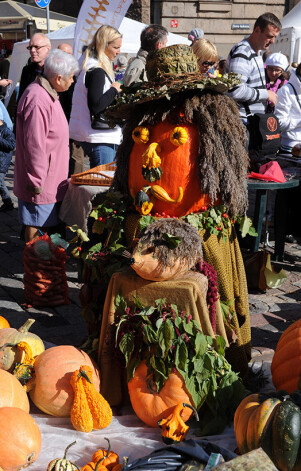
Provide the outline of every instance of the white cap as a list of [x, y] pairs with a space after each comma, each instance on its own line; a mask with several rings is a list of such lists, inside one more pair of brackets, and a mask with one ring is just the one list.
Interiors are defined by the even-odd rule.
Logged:
[[269, 54], [265, 62], [266, 66], [271, 66], [278, 67], [282, 68], [285, 71], [288, 67], [288, 61], [285, 55], [279, 52], [275, 53]]

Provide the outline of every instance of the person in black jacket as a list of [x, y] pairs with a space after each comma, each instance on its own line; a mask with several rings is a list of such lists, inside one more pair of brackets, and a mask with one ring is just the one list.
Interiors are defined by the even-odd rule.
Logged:
[[45, 35], [41, 33], [35, 33], [31, 38], [29, 44], [27, 48], [30, 53], [30, 59], [27, 65], [25, 65], [22, 71], [20, 82], [19, 92], [18, 97], [18, 103], [26, 87], [35, 80], [37, 76], [42, 74], [45, 60], [48, 55], [51, 48], [51, 44], [49, 38]]
[[[3, 203], [0, 209], [1, 212], [5, 212], [14, 209], [14, 206], [9, 192], [6, 186], [5, 181], [5, 177], [8, 171], [8, 169], [11, 163], [13, 151], [16, 145], [15, 137], [13, 131], [9, 129], [5, 123], [0, 118], [0, 195], [2, 199]], [[1, 112], [0, 117], [3, 118], [3, 114]]]

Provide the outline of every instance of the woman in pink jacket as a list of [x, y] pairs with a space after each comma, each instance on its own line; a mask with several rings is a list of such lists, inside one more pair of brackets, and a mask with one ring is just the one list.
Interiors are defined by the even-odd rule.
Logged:
[[79, 69], [77, 60], [71, 55], [57, 49], [50, 52], [45, 62], [43, 75], [38, 77], [35, 81], [26, 88], [18, 104], [16, 130], [16, 147], [14, 181], [14, 194], [18, 197], [19, 215], [19, 222], [25, 226], [25, 241], [27, 242], [40, 235], [39, 230], [42, 227], [44, 232], [50, 227], [58, 224], [58, 210], [67, 188], [67, 183], [69, 159], [69, 133], [68, 124], [60, 103], [58, 93], [67, 90], [73, 82], [73, 77]]

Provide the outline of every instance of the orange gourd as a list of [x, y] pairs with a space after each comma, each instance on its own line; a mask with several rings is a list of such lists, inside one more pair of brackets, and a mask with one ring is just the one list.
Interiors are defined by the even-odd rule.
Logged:
[[0, 329], [7, 328], [11, 327], [10, 326], [9, 322], [2, 316], [0, 316]]
[[[149, 142], [145, 143], [134, 143], [130, 156], [128, 180], [128, 185], [132, 195], [135, 195], [146, 186], [158, 186], [162, 188], [162, 191], [155, 191], [151, 200], [153, 203], [152, 213], [165, 213], [171, 216], [183, 216], [192, 212], [199, 212], [204, 205], [208, 206], [211, 203], [209, 197], [201, 192], [198, 171], [199, 136], [197, 126], [190, 124], [181, 125], [182, 134], [187, 133], [187, 140], [181, 145], [177, 145], [170, 140], [171, 134], [176, 128], [174, 124], [168, 123], [160, 123], [152, 127], [149, 126], [150, 135]], [[153, 143], [158, 143], [157, 153], [161, 161], [160, 166], [162, 173], [160, 179], [152, 182], [147, 181], [142, 174], [142, 156]], [[181, 187], [183, 191], [183, 199], [179, 202], [170, 202], [164, 196], [162, 200], [155, 195], [163, 196], [167, 193], [172, 201], [178, 201]]]
[[300, 362], [301, 354], [301, 318], [299, 320], [290, 325], [283, 333], [280, 338], [276, 347], [271, 366], [272, 379], [275, 387], [278, 390], [284, 390], [290, 393], [298, 389], [301, 389], [301, 360]]
[[0, 407], [17, 407], [21, 409], [28, 413], [30, 409], [28, 397], [24, 389], [18, 379], [10, 373], [4, 370], [0, 370]]
[[29, 331], [30, 327], [34, 323], [34, 319], [28, 319], [23, 326], [18, 329], [10, 328], [0, 329], [0, 368], [8, 371], [12, 370], [15, 363], [20, 363], [20, 358], [22, 353], [17, 347], [18, 342], [26, 342], [31, 348], [33, 357], [37, 356], [45, 350], [43, 342], [37, 335]]
[[[145, 362], [141, 362], [135, 372], [134, 376], [128, 384], [129, 393], [132, 406], [137, 416], [146, 424], [153, 427], [158, 427], [158, 420], [165, 419], [171, 415], [175, 406], [179, 403], [187, 403], [194, 406], [192, 399], [187, 390], [181, 376], [177, 371], [170, 374], [161, 391], [157, 393], [152, 386], [151, 379], [147, 377], [147, 367]], [[186, 422], [193, 412], [188, 408], [185, 408], [182, 415], [182, 419]]]
[[41, 410], [46, 413], [58, 417], [69, 417], [74, 397], [74, 393], [70, 381], [72, 373], [79, 368], [83, 364], [90, 366], [93, 372], [93, 382], [97, 391], [99, 391], [100, 385], [99, 371], [96, 365], [85, 352], [72, 346], [65, 345], [50, 348], [37, 357], [34, 366], [35, 373], [33, 379], [27, 383], [27, 388], [30, 392], [30, 396], [35, 405]]
[[108, 443], [108, 449], [102, 449], [102, 448], [96, 451], [93, 455], [91, 461], [95, 463], [95, 465], [100, 461], [101, 461], [101, 465], [106, 467], [109, 471], [111, 471], [115, 465], [119, 464], [119, 456], [115, 452], [111, 451], [111, 447], [110, 442], [108, 438], [104, 438]]
[[2, 407], [0, 410], [0, 467], [2, 467], [3, 471], [19, 471], [21, 468], [26, 467], [33, 463], [38, 458], [41, 447], [41, 433], [37, 424], [33, 418], [26, 412], [19, 408], [11, 407]]

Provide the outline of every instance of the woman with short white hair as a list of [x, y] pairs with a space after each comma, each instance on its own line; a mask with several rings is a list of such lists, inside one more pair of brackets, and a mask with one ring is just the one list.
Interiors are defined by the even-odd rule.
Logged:
[[78, 62], [74, 57], [60, 50], [56, 49], [51, 51], [45, 61], [43, 74], [27, 87], [18, 103], [16, 129], [16, 145], [14, 183], [14, 194], [18, 197], [19, 217], [19, 222], [25, 226], [25, 241], [27, 242], [39, 236], [41, 228], [45, 233], [49, 228], [58, 225], [58, 215], [59, 207], [67, 189], [68, 168], [69, 164], [69, 136], [68, 123], [59, 101], [58, 92], [66, 91], [73, 82], [73, 77], [79, 70]]

